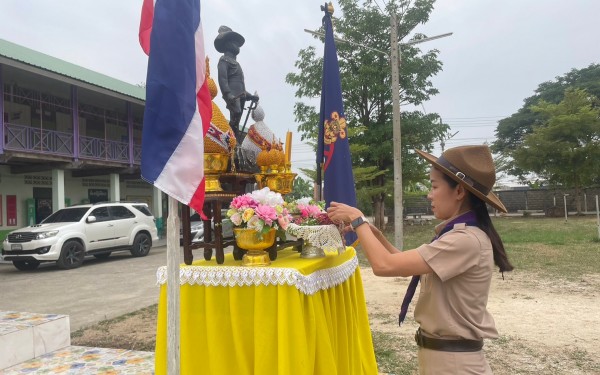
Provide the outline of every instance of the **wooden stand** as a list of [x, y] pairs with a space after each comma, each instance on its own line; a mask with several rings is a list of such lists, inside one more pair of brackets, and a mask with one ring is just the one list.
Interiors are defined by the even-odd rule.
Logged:
[[[204, 259], [211, 260], [214, 248], [217, 263], [221, 265], [224, 261], [224, 247], [233, 246], [233, 257], [237, 260], [241, 260], [245, 252], [238, 247], [233, 237], [223, 238], [222, 221], [222, 209], [227, 208], [229, 204], [236, 196], [246, 194], [246, 185], [255, 183], [255, 178], [253, 174], [245, 173], [224, 173], [218, 177], [222, 186], [226, 191], [222, 192], [206, 192], [203, 212], [206, 216], [206, 220], [203, 220], [204, 226], [204, 238], [202, 243], [191, 243], [190, 210], [188, 205], [183, 205], [182, 212], [182, 224], [184, 259], [185, 265], [191, 265], [193, 261], [193, 257], [192, 250], [199, 249], [204, 249]], [[274, 245], [267, 250], [270, 260], [273, 261], [277, 258], [277, 251], [290, 247], [294, 247], [298, 252], [302, 252], [303, 240], [299, 238], [298, 240], [276, 241]], [[214, 221], [214, 229], [212, 224]]]
[[182, 224], [184, 259], [185, 265], [191, 265], [193, 261], [192, 249], [204, 249], [204, 259], [211, 260], [214, 248], [217, 263], [221, 265], [224, 261], [224, 248], [235, 245], [235, 240], [233, 237], [227, 238], [223, 238], [222, 221], [222, 209], [227, 208], [229, 204], [236, 196], [245, 194], [247, 185], [253, 185], [255, 181], [254, 174], [241, 172], [239, 173], [224, 173], [219, 176], [220, 185], [227, 191], [211, 192], [206, 192], [203, 212], [206, 216], [206, 220], [203, 220], [204, 228], [204, 238], [202, 243], [191, 243], [190, 210], [188, 205], [183, 205], [182, 212]]
[[227, 206], [237, 195], [236, 193], [220, 192], [207, 192], [205, 196], [204, 211], [207, 220], [203, 220], [204, 226], [204, 238], [202, 243], [191, 243], [190, 226], [190, 213], [189, 206], [184, 205], [182, 211], [183, 244], [184, 252], [184, 264], [191, 265], [193, 261], [192, 249], [204, 249], [204, 259], [211, 260], [214, 248], [216, 255], [216, 262], [221, 265], [224, 261], [224, 248], [233, 245], [236, 241], [232, 238], [224, 238], [222, 228], [222, 213], [223, 204]]

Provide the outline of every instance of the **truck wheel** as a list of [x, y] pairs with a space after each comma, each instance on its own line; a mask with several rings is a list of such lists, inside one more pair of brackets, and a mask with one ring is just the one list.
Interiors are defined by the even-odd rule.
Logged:
[[40, 264], [39, 260], [34, 259], [30, 259], [28, 260], [17, 260], [13, 261], [13, 265], [19, 270], [24, 271], [34, 270], [38, 268]]
[[144, 233], [139, 233], [135, 236], [131, 250], [131, 254], [135, 257], [141, 257], [146, 256], [149, 252], [152, 246], [152, 240], [148, 234]]
[[85, 253], [83, 245], [77, 241], [73, 240], [69, 240], [63, 244], [61, 251], [61, 255], [57, 261], [57, 266], [62, 269], [71, 269], [76, 268], [81, 266], [84, 260]]

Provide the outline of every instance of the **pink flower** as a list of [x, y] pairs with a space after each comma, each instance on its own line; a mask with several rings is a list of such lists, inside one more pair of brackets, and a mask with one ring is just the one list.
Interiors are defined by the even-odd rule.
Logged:
[[246, 195], [238, 196], [233, 199], [230, 205], [230, 207], [237, 208], [235, 209], [250, 208], [254, 208], [258, 206], [258, 202], [257, 202], [251, 197], [247, 194]]
[[300, 213], [303, 218], [314, 218], [318, 217], [321, 213], [323, 213], [322, 209], [317, 205], [306, 205], [300, 204], [296, 206]]
[[309, 207], [308, 205], [309, 216], [315, 218], [322, 214], [322, 212], [323, 212], [319, 206], [315, 205], [310, 205]]
[[266, 225], [271, 226], [272, 222], [277, 219], [277, 214], [276, 209], [270, 206], [260, 204], [255, 208], [255, 212], [256, 216], [264, 221]]
[[309, 216], [309, 211], [310, 213], [308, 206], [300, 206], [299, 204], [298, 208], [300, 211], [302, 217], [304, 218], [308, 218]]

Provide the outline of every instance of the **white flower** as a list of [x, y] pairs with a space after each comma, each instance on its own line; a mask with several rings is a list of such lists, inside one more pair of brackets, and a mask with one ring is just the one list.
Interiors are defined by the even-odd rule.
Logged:
[[264, 226], [264, 222], [261, 220], [255, 215], [247, 222], [247, 227], [251, 229], [253, 229], [258, 232], [262, 231], [262, 230]]
[[240, 214], [241, 213], [234, 213], [234, 214], [230, 216], [230, 219], [234, 225], [238, 226], [242, 224], [242, 218]]
[[313, 198], [308, 197], [304, 197], [304, 198], [297, 199], [296, 202], [297, 204], [308, 205], [309, 205], [312, 199]]
[[261, 204], [266, 205], [273, 207], [277, 205], [282, 205], [284, 201], [280, 193], [276, 193], [271, 191], [267, 186], [265, 188], [258, 190], [253, 191], [250, 196]]

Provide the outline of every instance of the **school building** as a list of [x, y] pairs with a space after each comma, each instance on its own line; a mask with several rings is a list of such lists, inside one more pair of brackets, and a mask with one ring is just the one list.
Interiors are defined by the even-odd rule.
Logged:
[[162, 229], [163, 204], [166, 200], [158, 189], [140, 179], [141, 145], [145, 89], [110, 77], [4, 40], [0, 39], [0, 85], [3, 94], [0, 103], [0, 170], [0, 230], [12, 230], [39, 222], [52, 212], [69, 205], [102, 201], [139, 201], [148, 203], [157, 220], [157, 225]]

